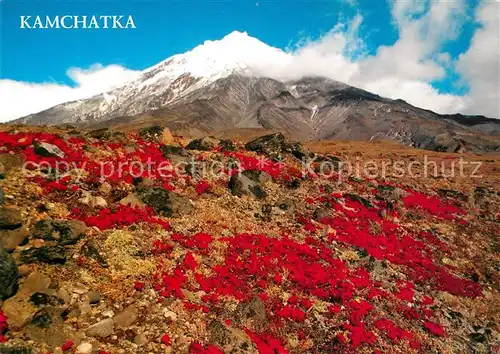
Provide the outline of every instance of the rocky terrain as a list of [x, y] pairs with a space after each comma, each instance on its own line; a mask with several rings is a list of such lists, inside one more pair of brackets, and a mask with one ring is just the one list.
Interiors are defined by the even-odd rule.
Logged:
[[[4, 125], [0, 127], [0, 353], [340, 353], [497, 353], [499, 349], [499, 310], [500, 160], [496, 157], [449, 153], [427, 152], [388, 142], [313, 142], [303, 145], [278, 134], [234, 140], [205, 137], [193, 140], [172, 135], [168, 129], [153, 126], [133, 134], [104, 129], [92, 130]], [[345, 171], [346, 167], [366, 162], [389, 167], [377, 175]], [[397, 175], [397, 161], [415, 166], [412, 175]], [[430, 175], [417, 167], [426, 161], [442, 167]], [[461, 163], [461, 173], [449, 173]]]

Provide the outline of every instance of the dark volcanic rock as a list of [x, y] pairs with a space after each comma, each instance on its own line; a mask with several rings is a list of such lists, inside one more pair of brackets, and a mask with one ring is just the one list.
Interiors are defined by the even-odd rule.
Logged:
[[65, 154], [60, 148], [55, 145], [44, 142], [39, 142], [35, 141], [34, 143], [34, 147], [35, 153], [41, 156], [48, 157], [55, 157], [62, 158], [66, 155]]
[[42, 311], [38, 312], [30, 322], [30, 324], [39, 328], [49, 328], [52, 324], [52, 318], [50, 314], [45, 310], [40, 310]]
[[151, 188], [146, 188], [138, 190], [138, 196], [141, 201], [150, 206], [158, 213], [162, 214], [168, 217], [176, 217], [190, 213], [194, 209], [189, 199], [185, 197], [167, 190], [160, 187], [153, 187]]
[[87, 228], [86, 224], [77, 220], [57, 220], [45, 219], [36, 223], [34, 227], [33, 237], [49, 241], [57, 240], [60, 245], [67, 245], [74, 244], [86, 234]]
[[38, 248], [33, 248], [25, 250], [21, 252], [21, 263], [32, 263], [39, 262], [53, 264], [64, 264], [67, 259], [67, 253], [66, 249], [62, 246], [45, 246]]
[[219, 146], [220, 142], [221, 141], [213, 137], [203, 137], [205, 138], [192, 140], [186, 147], [186, 149], [190, 150], [209, 151], [213, 150]]
[[111, 133], [109, 129], [107, 128], [103, 128], [101, 129], [97, 129], [90, 132], [86, 134], [89, 137], [97, 139], [103, 139], [109, 137], [109, 136]]
[[221, 148], [221, 152], [227, 152], [225, 151], [231, 152], [236, 151], [236, 147], [232, 140], [224, 139], [222, 141], [221, 139], [219, 144]]
[[21, 347], [17, 346], [15, 347], [11, 347], [6, 345], [0, 344], [0, 353], [3, 354], [31, 354], [33, 353], [31, 348], [27, 347]]
[[19, 275], [16, 263], [10, 254], [0, 245], [0, 299], [4, 299], [8, 298], [12, 296], [17, 292], [18, 288], [18, 281]]
[[295, 157], [300, 160], [303, 160], [314, 156], [314, 154], [306, 150], [301, 143], [297, 142], [292, 144], [289, 147], [290, 153]]
[[0, 208], [0, 230], [11, 230], [19, 228], [22, 225], [23, 219], [22, 219], [20, 211], [15, 209], [7, 208], [3, 207], [5, 208]]
[[54, 296], [39, 292], [35, 292], [37, 293], [33, 293], [30, 297], [29, 302], [35, 306], [38, 307], [49, 305], [56, 306], [64, 304], [64, 301], [55, 296]]
[[175, 155], [185, 157], [189, 156], [189, 155], [185, 149], [177, 146], [171, 145], [163, 145], [165, 146], [160, 146], [159, 148], [165, 158], [169, 158], [171, 155]]
[[253, 181], [245, 175], [241, 174], [234, 174], [230, 179], [229, 183], [229, 187], [233, 195], [238, 196], [248, 195], [252, 195], [259, 199], [263, 199], [266, 198], [267, 194], [263, 189], [258, 183]]
[[281, 158], [281, 154], [285, 151], [287, 147], [285, 138], [282, 133], [277, 133], [260, 137], [246, 144], [245, 147], [248, 150], [264, 154], [270, 157], [270, 158], [277, 159]]
[[139, 131], [139, 136], [145, 140], [152, 141], [158, 141], [161, 137], [163, 133], [164, 128], [161, 126], [157, 125], [146, 128]]

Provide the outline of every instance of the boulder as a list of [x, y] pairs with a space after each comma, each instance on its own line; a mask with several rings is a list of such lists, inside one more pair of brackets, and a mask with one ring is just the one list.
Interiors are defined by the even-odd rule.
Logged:
[[229, 187], [233, 195], [238, 196], [248, 195], [252, 195], [259, 199], [263, 199], [266, 198], [267, 194], [264, 190], [260, 185], [260, 184], [252, 180], [243, 174], [234, 174], [230, 179], [229, 183]]
[[17, 292], [18, 288], [18, 281], [19, 275], [17, 266], [14, 260], [7, 250], [0, 246], [0, 299], [5, 299], [13, 296]]
[[295, 142], [297, 143], [290, 144], [288, 148], [289, 148], [290, 152], [293, 156], [301, 161], [314, 156], [314, 154], [305, 149], [301, 143], [299, 142]]
[[51, 264], [64, 264], [67, 259], [67, 250], [62, 246], [59, 245], [55, 246], [45, 246], [38, 248], [32, 248], [22, 251], [20, 257], [22, 264], [39, 262]]
[[150, 206], [158, 213], [168, 217], [178, 217], [189, 213], [193, 210], [193, 206], [188, 198], [159, 187], [154, 187], [150, 188], [146, 188], [138, 190], [138, 196], [141, 201]]
[[221, 148], [221, 152], [231, 152], [236, 151], [236, 147], [232, 140], [226, 139], [222, 139], [224, 140], [220, 140], [219, 144]]
[[1, 209], [0, 207], [0, 230], [11, 230], [19, 228], [22, 225], [23, 219], [22, 219], [20, 211], [15, 209], [2, 207]]
[[7, 322], [9, 326], [14, 329], [18, 329], [23, 327], [27, 324], [34, 318], [35, 314], [39, 311], [38, 308], [29, 302], [29, 297], [25, 294], [20, 293], [6, 300], [3, 305], [2, 310], [7, 318], [8, 318]]
[[186, 149], [190, 150], [209, 151], [216, 149], [219, 145], [220, 144], [220, 140], [210, 136], [211, 137], [206, 137], [199, 139], [192, 140], [186, 147]]
[[153, 142], [157, 142], [165, 144], [170, 144], [174, 142], [174, 137], [171, 132], [168, 128], [157, 125], [151, 127], [143, 129], [139, 132], [139, 136], [145, 140]]
[[244, 332], [238, 329], [230, 327], [216, 320], [211, 322], [207, 328], [210, 342], [221, 348], [224, 353], [245, 354], [256, 353], [257, 349], [249, 336]]
[[287, 147], [285, 136], [281, 133], [272, 134], [260, 137], [246, 144], [245, 147], [247, 150], [252, 151], [259, 153], [264, 154], [274, 159], [279, 159], [282, 157], [282, 153], [286, 151]]
[[147, 205], [139, 199], [136, 194], [132, 193], [131, 193], [126, 197], [124, 198], [119, 201], [120, 204], [130, 206], [134, 208], [138, 207], [141, 208], [143, 208]]
[[108, 318], [108, 319], [101, 320], [101, 321], [87, 328], [85, 332], [86, 335], [92, 337], [97, 337], [104, 338], [108, 337], [114, 333], [114, 322], [112, 319]]
[[65, 154], [60, 148], [55, 145], [49, 143], [43, 142], [34, 141], [34, 150], [36, 154], [45, 157], [53, 157], [64, 158]]
[[117, 328], [125, 329], [131, 326], [137, 322], [139, 311], [134, 305], [128, 307], [121, 312], [119, 313], [113, 318], [114, 324]]
[[33, 232], [33, 237], [45, 240], [46, 241], [56, 241], [61, 245], [69, 245], [74, 244], [86, 234], [87, 230], [86, 224], [77, 220], [60, 220], [44, 219], [35, 224]]
[[24, 244], [30, 233], [28, 228], [24, 226], [13, 230], [6, 230], [0, 231], [0, 240], [2, 243], [4, 248], [8, 250], [8, 251], [12, 251], [16, 249], [20, 245]]

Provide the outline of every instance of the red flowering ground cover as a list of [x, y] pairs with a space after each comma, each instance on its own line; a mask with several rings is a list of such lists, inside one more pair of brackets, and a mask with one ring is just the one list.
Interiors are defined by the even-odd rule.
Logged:
[[[6, 176], [7, 193], [18, 192], [26, 203], [51, 203], [57, 206], [48, 211], [37, 206], [30, 209], [34, 221], [46, 217], [81, 220], [92, 229], [87, 237], [100, 246], [100, 255], [110, 262], [106, 268], [87, 254], [88, 240], [69, 247], [72, 256], [64, 266], [36, 265], [63, 287], [78, 283], [97, 290], [104, 296], [85, 317], [67, 320], [65, 324], [75, 334], [58, 345], [60, 350], [71, 353], [83, 341], [76, 333], [101, 320], [109, 308], [122, 310], [132, 304], [140, 309], [138, 319], [127, 328], [114, 330], [114, 337], [85, 339], [104, 353], [224, 353], [237, 341], [245, 353], [456, 353], [490, 350], [498, 333], [494, 327], [495, 307], [499, 300], [497, 276], [491, 266], [498, 257], [488, 249], [491, 237], [498, 231], [498, 224], [476, 217], [477, 207], [484, 216], [492, 213], [486, 206], [475, 206], [430, 192], [425, 183], [406, 185], [400, 181], [375, 181], [349, 180], [337, 185], [329, 178], [308, 174], [303, 179], [298, 161], [291, 156], [279, 163], [247, 151], [239, 144], [236, 152], [191, 152], [199, 161], [240, 162], [242, 170], [258, 170], [268, 173], [273, 179], [262, 186], [272, 195], [263, 202], [250, 197], [233, 197], [226, 186], [229, 176], [237, 172], [228, 168], [218, 177], [179, 175], [173, 170], [161, 171], [158, 165], [170, 166], [173, 162], [163, 155], [161, 144], [143, 140], [131, 134], [123, 140], [98, 140], [80, 135], [71, 137], [39, 131], [10, 133], [0, 132], [1, 154], [22, 154], [31, 173]], [[120, 205], [120, 199], [137, 191], [137, 177], [147, 178], [153, 185], [189, 197], [196, 209], [192, 214], [169, 218], [157, 214], [152, 207]], [[5, 315], [0, 310], [0, 342], [15, 344], [32, 333], [23, 329], [11, 329]], [[64, 153], [64, 157], [43, 157], [35, 151], [34, 142], [44, 142], [55, 145]], [[108, 207], [92, 208], [79, 202], [83, 190], [105, 198]], [[381, 192], [384, 188], [399, 188], [404, 192], [398, 200], [390, 200]], [[37, 337], [34, 347], [41, 352], [52, 352], [56, 349]], [[49, 174], [34, 168], [41, 164], [59, 169]], [[265, 210], [272, 210], [267, 218], [261, 217]], [[294, 188], [290, 183], [293, 179], [300, 182]], [[120, 243], [115, 250], [110, 239]], [[104, 183], [112, 190], [102, 192]], [[15, 189], [39, 187], [37, 194], [31, 189]], [[22, 183], [14, 183], [15, 178], [22, 178]]]

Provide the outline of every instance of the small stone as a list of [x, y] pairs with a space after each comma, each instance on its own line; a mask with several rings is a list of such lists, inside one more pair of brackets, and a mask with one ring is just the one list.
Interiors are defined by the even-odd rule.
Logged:
[[43, 274], [35, 272], [30, 274], [26, 279], [23, 284], [22, 288], [20, 289], [20, 293], [27, 294], [31, 294], [37, 292], [43, 292], [47, 290], [50, 286], [51, 282], [50, 278], [49, 278]]
[[109, 318], [112, 318], [114, 316], [114, 312], [112, 310], [108, 309], [109, 310], [106, 310], [102, 312], [102, 316]]
[[238, 196], [248, 195], [252, 195], [259, 199], [263, 199], [266, 198], [267, 194], [263, 189], [258, 183], [253, 181], [245, 175], [241, 174], [234, 174], [230, 179], [229, 183], [229, 187], [233, 195]]
[[131, 193], [126, 197], [124, 198], [119, 201], [120, 204], [130, 206], [134, 208], [138, 207], [141, 208], [143, 208], [147, 205], [139, 199], [136, 194], [132, 193]]
[[113, 319], [114, 322], [117, 328], [126, 328], [131, 326], [137, 321], [139, 313], [138, 309], [134, 306], [133, 305], [128, 307], [124, 310], [116, 315]]
[[99, 196], [93, 196], [90, 192], [84, 191], [82, 191], [83, 196], [79, 200], [79, 202], [92, 208], [106, 208], [108, 205], [106, 201], [103, 197]]
[[101, 300], [101, 295], [98, 293], [94, 291], [90, 291], [86, 293], [86, 296], [88, 300], [89, 304], [93, 305], [98, 304]]
[[87, 336], [94, 337], [106, 338], [114, 333], [114, 321], [111, 319], [105, 319], [87, 328], [86, 332], [85, 332]]
[[47, 209], [45, 210], [51, 211], [49, 210], [54, 210], [56, 206], [56, 204], [51, 202], [48, 202], [44, 204], [44, 207]]
[[4, 299], [8, 298], [12, 296], [17, 292], [18, 288], [18, 281], [19, 275], [16, 263], [10, 254], [4, 248], [0, 247], [0, 299]]
[[160, 187], [155, 187], [151, 188], [146, 188], [139, 190], [138, 195], [139, 199], [147, 205], [152, 207], [156, 212], [168, 217], [178, 217], [192, 212], [193, 206], [188, 198], [178, 194], [169, 191]]
[[110, 194], [112, 191], [112, 185], [107, 182], [105, 182], [101, 184], [99, 188], [99, 192], [106, 196]]
[[76, 354], [88, 354], [92, 352], [92, 348], [93, 348], [92, 344], [88, 343], [81, 343], [76, 349]]
[[163, 316], [166, 318], [171, 320], [172, 321], [176, 321], [177, 319], [177, 314], [174, 312], [166, 308], [166, 309], [163, 310]]
[[25, 265], [22, 265], [18, 267], [19, 276], [21, 277], [25, 277], [29, 275], [33, 270], [33, 268], [29, 266]]
[[2, 207], [4, 208], [0, 208], [0, 230], [11, 230], [19, 228], [22, 225], [23, 219], [22, 219], [20, 211], [15, 209], [10, 208], [6, 208]]
[[226, 326], [225, 324], [215, 320], [206, 327], [210, 335], [210, 342], [215, 344], [221, 348], [224, 353], [254, 353], [258, 351], [252, 341], [246, 333], [236, 328]]
[[76, 294], [81, 295], [86, 293], [90, 290], [86, 286], [80, 283], [75, 283], [69, 288], [70, 290], [70, 291]]
[[140, 346], [143, 346], [148, 344], [149, 342], [147, 335], [144, 333], [139, 333], [141, 334], [137, 334], [134, 339], [134, 343], [135, 343]]

